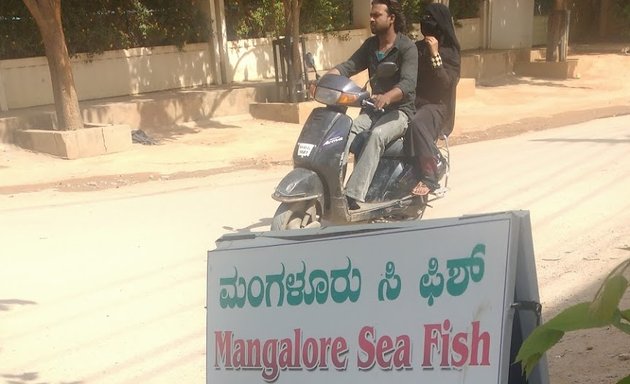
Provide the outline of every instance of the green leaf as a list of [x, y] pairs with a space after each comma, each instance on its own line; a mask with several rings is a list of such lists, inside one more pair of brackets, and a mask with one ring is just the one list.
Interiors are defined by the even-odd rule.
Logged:
[[589, 309], [591, 303], [585, 302], [573, 306], [566, 309], [544, 324], [544, 327], [565, 332], [582, 329], [586, 329], [600, 327], [608, 325], [611, 323], [612, 319], [601, 319], [593, 316]]
[[544, 353], [559, 341], [563, 336], [565, 332], [591, 328], [600, 327], [611, 324], [612, 320], [603, 320], [594, 317], [589, 310], [590, 303], [586, 302], [572, 306], [566, 309], [544, 324], [536, 328], [525, 340], [521, 346], [515, 360], [521, 363], [524, 371], [528, 376]]
[[590, 307], [591, 314], [598, 319], [603, 320], [611, 320], [618, 308], [619, 303], [625, 292], [628, 286], [628, 280], [620, 274], [617, 275], [609, 276], [604, 282], [598, 294], [593, 301]]
[[629, 322], [621, 316], [621, 312], [618, 311], [614, 321], [612, 323], [615, 327], [628, 334], [630, 334], [630, 322]]
[[515, 362], [521, 362], [523, 371], [524, 371], [528, 377], [536, 364], [547, 350], [557, 343], [563, 336], [564, 332], [554, 329], [547, 328], [544, 324], [534, 329], [532, 333], [523, 342], [516, 357]]
[[[595, 328], [612, 325], [626, 333], [630, 334], [630, 309], [621, 311], [618, 306], [626, 290], [630, 285], [630, 258], [617, 266], [607, 277], [592, 302], [579, 303], [564, 310], [544, 324], [534, 329], [532, 333], [525, 339], [519, 350], [515, 360], [521, 363], [524, 371], [528, 377], [537, 363], [544, 354], [563, 337], [566, 332], [584, 329]], [[630, 376], [621, 380], [617, 384], [630, 384]]]

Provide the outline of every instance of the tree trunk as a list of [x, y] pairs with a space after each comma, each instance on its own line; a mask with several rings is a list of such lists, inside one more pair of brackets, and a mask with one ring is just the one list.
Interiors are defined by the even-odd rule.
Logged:
[[23, 0], [37, 24], [43, 40], [50, 73], [58, 126], [59, 130], [73, 130], [83, 128], [83, 124], [70, 61], [61, 20], [61, 0]]
[[610, 4], [610, 0], [601, 0], [600, 6], [599, 23], [598, 22], [599, 36], [600, 38], [604, 38], [607, 34], [608, 30], [608, 17]]
[[304, 91], [304, 85], [301, 81], [302, 77], [302, 59], [300, 53], [300, 23], [299, 25], [300, 14], [301, 0], [292, 0], [292, 14], [293, 18], [292, 29], [291, 34], [293, 43], [292, 46], [293, 70], [297, 82], [300, 87], [300, 91]]
[[289, 97], [291, 102], [299, 101], [297, 95], [298, 87], [300, 91], [304, 92], [304, 86], [300, 81], [302, 74], [302, 61], [300, 53], [300, 28], [299, 23], [300, 11], [302, 0], [283, 0], [286, 20], [285, 32], [285, 36], [290, 42], [289, 51], [290, 49], [290, 64], [287, 68], [287, 79], [289, 87]]
[[566, 17], [567, 4], [566, 0], [554, 0], [554, 8], [549, 15], [548, 24], [547, 40], [546, 57], [546, 61], [553, 62], [557, 60], [560, 40], [565, 34], [568, 27]]

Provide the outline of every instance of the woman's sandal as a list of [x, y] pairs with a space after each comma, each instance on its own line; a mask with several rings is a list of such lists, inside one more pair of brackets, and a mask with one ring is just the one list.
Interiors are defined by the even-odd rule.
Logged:
[[428, 195], [431, 191], [431, 189], [423, 182], [421, 181], [412, 189], [411, 194], [417, 196], [424, 196]]

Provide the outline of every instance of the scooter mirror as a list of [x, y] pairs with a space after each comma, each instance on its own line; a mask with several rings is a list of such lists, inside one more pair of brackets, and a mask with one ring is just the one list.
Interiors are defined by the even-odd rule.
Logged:
[[305, 52], [304, 58], [306, 66], [310, 68], [315, 69], [315, 63], [314, 58], [311, 52], [307, 52], [306, 54]]
[[367, 89], [367, 86], [370, 81], [393, 76], [398, 70], [397, 64], [393, 62], [381, 62], [377, 67], [376, 74], [369, 79], [365, 84], [362, 89], [365, 90]]
[[380, 63], [377, 67], [376, 76], [378, 78], [385, 78], [393, 76], [398, 70], [398, 67], [396, 63], [392, 62], [382, 62], [384, 63]]
[[308, 52], [304, 54], [304, 62], [306, 66], [307, 67], [312, 69], [315, 73], [316, 80], [319, 80], [320, 77], [316, 70], [315, 65], [314, 57], [311, 52]]

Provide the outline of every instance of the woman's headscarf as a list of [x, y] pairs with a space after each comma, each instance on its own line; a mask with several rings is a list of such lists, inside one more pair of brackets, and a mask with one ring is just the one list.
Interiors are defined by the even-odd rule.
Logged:
[[[452, 17], [448, 8], [448, 7], [440, 3], [429, 3], [425, 8], [421, 20], [421, 27], [423, 32], [435, 36], [438, 40], [440, 46], [453, 47], [459, 52], [460, 50], [460, 46], [455, 33]], [[423, 17], [426, 15], [430, 15], [432, 17], [427, 20]]]

